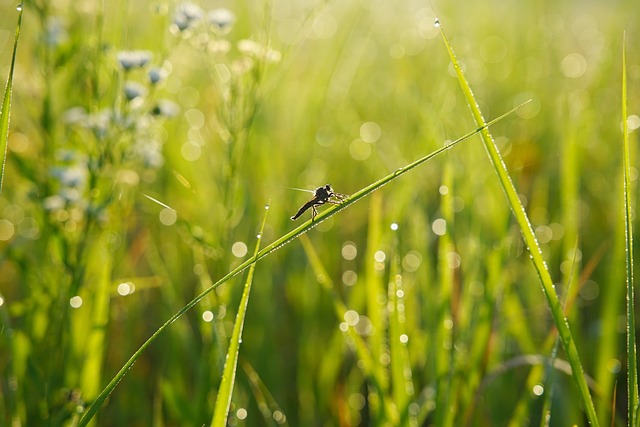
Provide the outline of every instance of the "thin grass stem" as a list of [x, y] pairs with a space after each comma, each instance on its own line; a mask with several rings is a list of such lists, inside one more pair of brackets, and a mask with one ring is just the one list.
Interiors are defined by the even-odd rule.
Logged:
[[4, 173], [7, 154], [10, 120], [12, 96], [13, 80], [19, 39], [23, 13], [23, 6], [22, 3], [18, 6], [19, 15], [14, 38], [14, 43], [10, 68], [4, 94], [0, 118], [0, 194], [2, 191], [4, 177]]
[[621, 107], [623, 142], [623, 164], [624, 183], [623, 187], [624, 197], [626, 266], [627, 310], [627, 377], [628, 399], [628, 425], [633, 426], [637, 425], [639, 397], [637, 378], [637, 359], [635, 335], [636, 331], [635, 324], [635, 314], [633, 268], [633, 217], [631, 203], [631, 168], [627, 105], [626, 46], [626, 35], [625, 33], [622, 52], [622, 80]]
[[[233, 329], [225, 361], [221, 383], [218, 390], [211, 427], [223, 427], [227, 425], [227, 420], [232, 397], [241, 341], [242, 343], [242, 332], [250, 294], [255, 267], [258, 263], [253, 263], [250, 267], [248, 273]], [[265, 212], [260, 230], [255, 246], [254, 257], [259, 252], [260, 244], [266, 222], [269, 205], [268, 203], [265, 208]]]

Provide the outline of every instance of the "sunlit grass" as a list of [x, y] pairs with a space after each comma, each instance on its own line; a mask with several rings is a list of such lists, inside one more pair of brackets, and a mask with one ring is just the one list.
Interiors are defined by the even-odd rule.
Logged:
[[[216, 402], [214, 408], [213, 419], [211, 423], [212, 427], [222, 426], [223, 427], [227, 424], [236, 376], [236, 372], [242, 339], [242, 333], [249, 300], [256, 263], [253, 263], [249, 268], [244, 288], [240, 302], [229, 344], [219, 389], [216, 395]], [[257, 239], [256, 246], [254, 252], [254, 258], [258, 253], [267, 217], [266, 210]], [[267, 203], [265, 210], [270, 209]]]
[[4, 173], [7, 151], [7, 145], [9, 134], [9, 129], [11, 109], [13, 82], [18, 44], [22, 22], [23, 8], [21, 3], [18, 7], [18, 16], [14, 39], [13, 51], [11, 58], [11, 65], [7, 79], [1, 106], [0, 119], [0, 191], [1, 193], [4, 180]]
[[[208, 3], [107, 2], [70, 9], [61, 1], [27, 3], [14, 75], [7, 157], [0, 209], [0, 425], [72, 425], [80, 419], [100, 425], [203, 425], [211, 422], [217, 399], [229, 411], [217, 411], [216, 425], [534, 425], [582, 425], [596, 417], [602, 425], [624, 425], [634, 416], [633, 353], [624, 349], [625, 309], [625, 261], [632, 266], [632, 250], [625, 251], [625, 225], [631, 237], [636, 182], [635, 155], [640, 58], [629, 42], [623, 66], [623, 106], [620, 110], [620, 37], [625, 28], [628, 41], [637, 39], [638, 8], [628, 2], [598, 5], [563, 1], [555, 4], [461, 3], [435, 4], [481, 113], [492, 119], [530, 99], [528, 104], [483, 131], [506, 167], [501, 174], [492, 166], [467, 102], [438, 30], [431, 5], [406, 2], [276, 2], [227, 3], [232, 15]], [[322, 206], [315, 222], [288, 219], [307, 198], [286, 187], [313, 188], [327, 183], [351, 197], [341, 207]], [[2, 4], [0, 71], [8, 77], [17, 14], [14, 4]], [[246, 278], [241, 272], [255, 266], [250, 302], [241, 322], [236, 321]], [[270, 212], [262, 235], [264, 249], [250, 255], [269, 198]], [[225, 359], [238, 357], [233, 386], [223, 380]], [[534, 252], [545, 290], [558, 294], [546, 300], [527, 248]], [[447, 149], [446, 142], [466, 134], [468, 138]], [[514, 186], [505, 199], [505, 172]], [[242, 346], [230, 347], [242, 327]], [[624, 123], [625, 149], [620, 144], [620, 120]]]
[[627, 324], [627, 361], [628, 421], [629, 425], [637, 425], [638, 411], [640, 404], [638, 393], [637, 362], [635, 315], [636, 306], [635, 304], [633, 244], [633, 223], [631, 187], [631, 168], [628, 117], [627, 94], [626, 38], [622, 50], [621, 105], [621, 116], [623, 140], [623, 171], [624, 183], [623, 188], [624, 200], [626, 268], [627, 308], [626, 320]]

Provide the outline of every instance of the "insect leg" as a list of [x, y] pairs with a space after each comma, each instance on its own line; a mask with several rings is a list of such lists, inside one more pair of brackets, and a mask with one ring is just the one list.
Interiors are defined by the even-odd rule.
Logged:
[[333, 204], [340, 204], [349, 197], [345, 195], [340, 193], [333, 193], [329, 197], [333, 199], [328, 199], [327, 202]]

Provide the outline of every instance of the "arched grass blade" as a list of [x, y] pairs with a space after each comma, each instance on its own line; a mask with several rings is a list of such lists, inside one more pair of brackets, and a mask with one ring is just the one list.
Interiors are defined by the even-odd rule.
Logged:
[[0, 156], [2, 156], [0, 160], [0, 191], [1, 193], [4, 179], [4, 170], [6, 161], [8, 141], [10, 118], [12, 94], [13, 80], [18, 43], [22, 21], [23, 10], [23, 6], [21, 3], [18, 7], [19, 12], [14, 41], [12, 59], [3, 99], [0, 121]]
[[211, 292], [227, 281], [241, 273], [250, 266], [308, 231], [313, 227], [388, 183], [447, 150], [482, 131], [506, 117], [519, 108], [523, 103], [452, 142], [411, 163], [404, 168], [400, 168], [392, 173], [349, 196], [342, 204], [333, 206], [319, 214], [314, 221], [309, 220], [270, 244], [253, 256], [242, 263], [199, 294], [172, 316], [151, 335], [130, 358], [107, 385], [79, 421], [78, 427], [86, 426], [143, 352], [156, 340], [161, 333], [185, 313], [192, 308]]
[[465, 77], [455, 54], [442, 27], [440, 21], [436, 21], [453, 65], [464, 96], [471, 110], [476, 125], [482, 129], [480, 133], [487, 152], [521, 230], [524, 239], [541, 282], [543, 291], [572, 369], [574, 379], [588, 419], [593, 426], [599, 426], [594, 405], [586, 382], [585, 376], [573, 336], [554, 287], [552, 279], [548, 270], [531, 224], [493, 138], [487, 127], [484, 127], [485, 121], [471, 88]]
[[625, 34], [622, 52], [622, 101], [621, 105], [623, 141], [623, 168], [624, 182], [623, 187], [624, 199], [626, 262], [627, 314], [627, 377], [628, 399], [628, 425], [637, 426], [639, 396], [637, 378], [637, 360], [635, 334], [635, 315], [633, 269], [633, 230], [632, 225], [633, 217], [631, 205], [631, 172], [630, 151], [627, 104], [626, 46], [626, 36]]
[[276, 425], [284, 427], [289, 426], [286, 416], [271, 392], [267, 387], [260, 377], [258, 373], [246, 359], [242, 359], [240, 363], [251, 389], [258, 408], [267, 425]]
[[[235, 379], [244, 322], [256, 263], [254, 263], [250, 266], [238, 309], [235, 322], [226, 357], [221, 381], [216, 399], [213, 416], [211, 424], [212, 427], [225, 427], [227, 424], [227, 420], [232, 397]], [[267, 203], [260, 231], [256, 243], [254, 257], [258, 254], [266, 221], [269, 205]]]

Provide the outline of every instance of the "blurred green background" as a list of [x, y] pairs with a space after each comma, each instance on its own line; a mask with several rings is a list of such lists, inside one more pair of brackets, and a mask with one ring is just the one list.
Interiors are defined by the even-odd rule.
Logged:
[[[629, 113], [633, 161], [636, 157], [640, 79], [640, 9], [636, 1], [477, 2], [373, 1], [111, 1], [26, 1], [14, 83], [9, 147], [0, 206], [0, 425], [70, 425], [138, 347], [177, 310], [251, 254], [266, 203], [271, 202], [263, 243], [270, 243], [298, 225], [288, 218], [311, 196], [291, 188], [311, 189], [329, 182], [338, 193], [352, 193], [475, 128], [434, 21], [437, 12], [488, 120], [531, 98], [531, 102], [491, 129], [534, 227], [571, 325], [602, 425], [626, 425], [625, 278], [622, 189], [621, 74], [623, 36], [626, 30]], [[540, 425], [548, 412], [551, 425], [586, 424], [564, 361], [539, 283], [506, 200], [478, 137], [473, 137], [319, 225], [298, 239], [258, 262], [246, 320], [229, 425], [347, 426], [352, 425]], [[243, 282], [240, 275], [218, 289], [174, 324], [144, 353], [99, 412], [96, 426], [199, 426], [209, 422]], [[17, 16], [16, 3], [0, 0], [0, 74], [6, 82]], [[374, 366], [365, 367], [346, 331], [351, 327], [368, 343]], [[379, 401], [391, 395], [402, 419], [391, 420]], [[404, 362], [404, 385], [391, 372], [398, 357]], [[386, 378], [381, 391], [371, 384], [371, 369]], [[342, 301], [350, 312], [344, 319], [334, 314]], [[322, 262], [312, 267], [310, 247]], [[400, 306], [399, 330], [391, 326]]]

